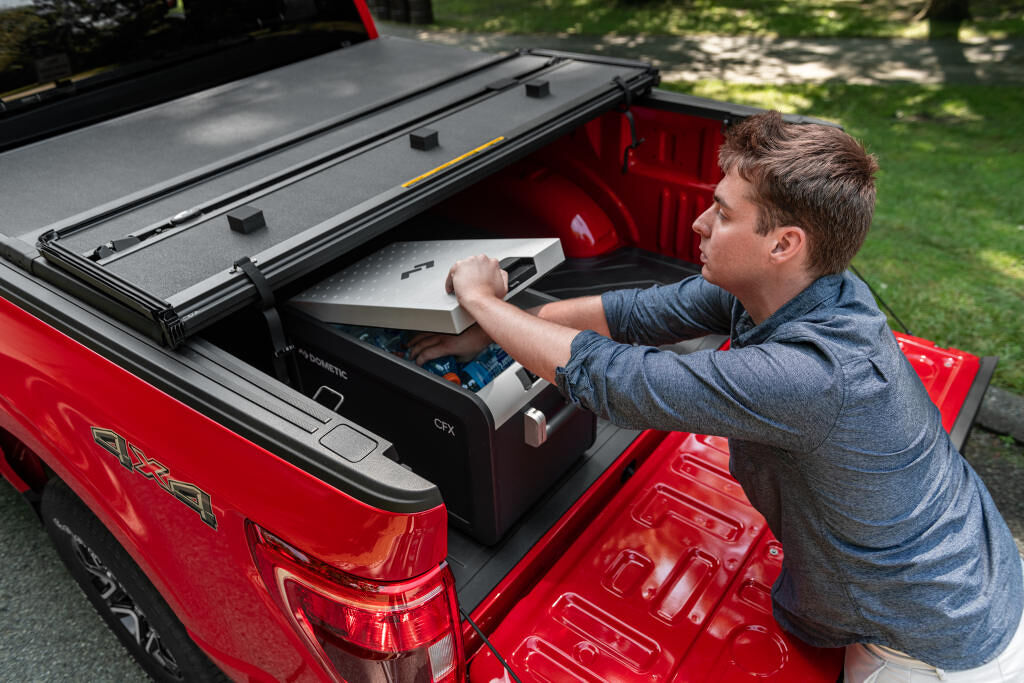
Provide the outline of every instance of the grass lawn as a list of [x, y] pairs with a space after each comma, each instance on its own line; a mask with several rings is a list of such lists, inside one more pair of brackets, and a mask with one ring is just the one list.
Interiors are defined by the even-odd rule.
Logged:
[[664, 87], [704, 96], [838, 121], [879, 158], [878, 201], [872, 232], [854, 264], [916, 335], [982, 355], [999, 355], [1001, 360], [993, 383], [1024, 395], [1024, 190], [1024, 118], [1024, 89], [992, 86], [860, 86], [839, 84], [767, 86], [739, 85], [708, 81]]
[[[912, 20], [925, 3], [921, 0], [729, 0], [433, 0], [435, 20], [439, 26], [472, 31], [530, 33], [622, 34], [626, 35], [651, 34], [687, 35], [696, 33], [741, 34], [766, 34], [807, 37], [927, 37], [928, 22]], [[960, 37], [988, 36], [993, 37], [1024, 36], [1024, 3], [1019, 0], [971, 0], [970, 6], [974, 19], [961, 27]]]

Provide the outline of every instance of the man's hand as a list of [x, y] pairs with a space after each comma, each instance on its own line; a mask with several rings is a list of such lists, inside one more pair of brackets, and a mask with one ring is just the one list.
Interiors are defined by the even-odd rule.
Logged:
[[466, 307], [481, 300], [491, 298], [503, 299], [508, 290], [508, 274], [500, 268], [498, 260], [482, 254], [456, 262], [450, 269], [445, 285], [446, 291], [455, 294], [460, 304]]
[[557, 367], [566, 365], [570, 359], [572, 341], [581, 329], [594, 329], [607, 336], [608, 328], [600, 296], [549, 303], [527, 312], [503, 300], [507, 290], [507, 273], [500, 269], [498, 260], [481, 255], [457, 262], [450, 270], [445, 290], [455, 294], [463, 308], [475, 318], [477, 325], [458, 337], [437, 338], [427, 334], [414, 340], [414, 359], [421, 362], [463, 349], [471, 349], [478, 343], [483, 348], [485, 339], [494, 341], [527, 369], [554, 384]]
[[413, 337], [408, 344], [409, 355], [417, 364], [421, 365], [430, 360], [448, 355], [454, 355], [461, 362], [468, 362], [493, 341], [479, 325], [474, 325], [458, 335], [439, 334], [431, 333], [421, 333]]
[[[450, 269], [445, 285], [446, 292], [455, 294], [462, 306], [466, 307], [468, 303], [495, 298], [501, 301], [507, 292], [507, 273], [499, 268], [499, 261], [481, 254], [456, 262]], [[446, 355], [454, 355], [462, 362], [468, 361], [492, 342], [491, 337], [477, 324], [457, 335], [421, 333], [411, 339], [408, 346], [410, 356], [418, 365]]]

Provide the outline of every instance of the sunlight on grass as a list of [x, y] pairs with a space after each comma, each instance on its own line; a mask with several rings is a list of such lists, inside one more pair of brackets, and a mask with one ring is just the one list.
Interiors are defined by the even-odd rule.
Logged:
[[[978, 252], [978, 257], [985, 265], [1008, 278], [1016, 280], [1020, 285], [1024, 287], [1024, 258], [1019, 254], [1015, 255], [1004, 251], [989, 249], [985, 249]], [[1022, 303], [1024, 303], [1024, 293], [1021, 293]], [[1024, 239], [1023, 234], [1020, 239]]]
[[981, 117], [971, 110], [969, 103], [964, 100], [953, 99], [942, 103], [940, 110], [946, 116], [966, 121], [980, 121]]
[[[745, 96], [742, 103], [747, 105], [793, 113], [804, 111], [811, 107], [813, 102], [811, 98], [805, 94], [796, 91], [766, 88], [755, 88], [743, 91]], [[732, 101], [736, 90], [735, 86], [721, 81], [699, 81], [684, 85], [679, 83], [680, 88], [699, 96], [714, 99]]]
[[[765, 0], [756, 4], [745, 0], [652, 0], [641, 3], [610, 0], [433, 0], [435, 19], [439, 26], [475, 31], [496, 31], [512, 33], [579, 33], [592, 35], [629, 34], [689, 35], [701, 33], [818, 37], [886, 37], [927, 38], [928, 22], [913, 20], [921, 5], [920, 0], [878, 0], [871, 2], [844, 0]], [[1024, 7], [1004, 8], [998, 0], [972, 0], [972, 11], [976, 20], [961, 25], [961, 36], [1024, 36]]]

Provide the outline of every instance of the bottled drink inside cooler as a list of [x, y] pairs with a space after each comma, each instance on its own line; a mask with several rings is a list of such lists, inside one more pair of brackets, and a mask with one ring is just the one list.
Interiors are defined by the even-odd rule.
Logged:
[[[421, 366], [426, 370], [466, 389], [476, 393], [514, 363], [512, 357], [496, 343], [492, 343], [472, 359], [462, 362], [450, 355], [437, 358], [426, 362]], [[418, 331], [340, 324], [333, 324], [332, 327], [361, 341], [372, 345], [407, 361], [413, 363], [407, 347]]]

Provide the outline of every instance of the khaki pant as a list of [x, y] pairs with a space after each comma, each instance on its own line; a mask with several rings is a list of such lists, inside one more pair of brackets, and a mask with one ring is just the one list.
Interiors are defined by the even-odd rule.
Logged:
[[856, 644], [847, 647], [845, 655], [845, 683], [924, 683], [934, 681], [945, 681], [949, 683], [1024, 683], [1024, 617], [1023, 615], [1015, 635], [1005, 650], [993, 660], [979, 667], [963, 671], [946, 671], [910, 657], [898, 651], [872, 644]]

